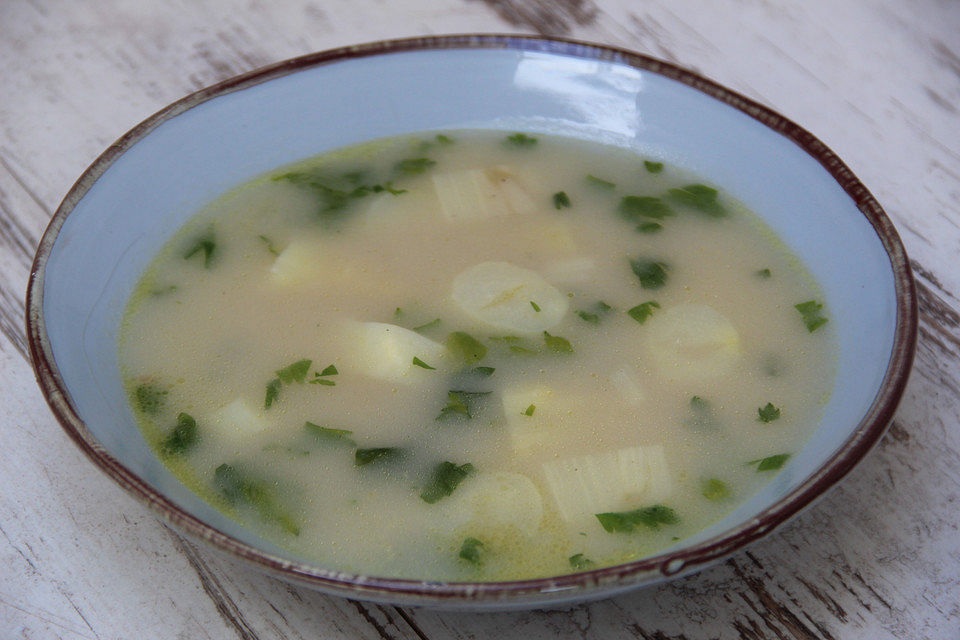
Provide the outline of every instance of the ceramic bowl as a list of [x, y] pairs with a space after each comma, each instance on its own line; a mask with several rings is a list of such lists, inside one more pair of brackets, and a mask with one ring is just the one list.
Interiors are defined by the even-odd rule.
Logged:
[[[913, 357], [916, 334], [916, 299], [907, 258], [893, 227], [875, 199], [837, 156], [807, 131], [771, 110], [682, 68], [628, 51], [569, 41], [513, 36], [451, 36], [375, 43], [305, 56], [239, 76], [181, 99], [135, 127], [100, 156], [67, 194], [40, 243], [28, 290], [28, 334], [36, 375], [56, 418], [89, 458], [135, 497], [181, 531], [286, 580], [337, 595], [382, 602], [476, 609], [552, 606], [602, 597], [698, 571], [770, 532], [841, 480], [882, 436], [903, 391]], [[227, 190], [273, 168], [338, 147], [422, 130], [459, 128], [517, 130], [570, 136], [626, 147], [678, 164], [720, 185], [760, 215], [804, 262], [822, 285], [838, 344], [836, 384], [822, 419], [807, 444], [764, 489], [708, 529], [655, 556], [584, 573], [513, 582], [443, 583], [346, 574], [312, 565], [259, 538], [199, 499], [170, 474], [145, 443], [128, 404], [117, 363], [117, 334], [125, 302], [151, 258], [195, 211]]]

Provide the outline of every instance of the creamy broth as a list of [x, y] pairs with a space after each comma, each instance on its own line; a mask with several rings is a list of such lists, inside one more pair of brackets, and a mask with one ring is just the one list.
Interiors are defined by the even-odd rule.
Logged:
[[674, 166], [624, 150], [550, 136], [493, 132], [452, 132], [384, 141], [321, 156], [252, 181], [224, 195], [197, 215], [156, 257], [128, 305], [120, 341], [120, 363], [145, 437], [176, 476], [211, 503], [285, 549], [331, 568], [372, 575], [445, 580], [501, 580], [560, 574], [628, 561], [664, 549], [712, 524], [767, 483], [809, 437], [833, 383], [832, 337], [821, 294], [807, 272], [758, 218], [726, 194]]

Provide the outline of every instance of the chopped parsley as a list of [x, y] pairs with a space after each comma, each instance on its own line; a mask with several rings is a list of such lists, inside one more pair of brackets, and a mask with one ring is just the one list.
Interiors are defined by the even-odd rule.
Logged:
[[299, 383], [303, 383], [309, 370], [312, 361], [308, 359], [303, 359], [276, 371], [276, 376], [284, 383], [290, 384], [294, 382]]
[[275, 256], [280, 256], [280, 251], [276, 247], [272, 240], [268, 236], [264, 235], [259, 235], [258, 237], [265, 245], [268, 252]]
[[436, 318], [431, 321], [413, 328], [412, 330], [419, 333], [433, 329], [439, 327], [441, 323], [441, 318]]
[[684, 422], [684, 426], [698, 431], [718, 429], [720, 425], [715, 415], [712, 404], [707, 400], [699, 396], [694, 395], [690, 400], [689, 405], [691, 412], [691, 416]]
[[553, 194], [552, 199], [554, 207], [558, 210], [571, 207], [571, 201], [568, 195], [564, 191], [560, 191]]
[[481, 550], [485, 545], [479, 540], [473, 537], [469, 537], [464, 540], [458, 553], [458, 557], [473, 565], [477, 565], [481, 564]]
[[611, 306], [602, 301], [598, 301], [588, 310], [580, 310], [576, 312], [581, 319], [592, 324], [598, 324], [601, 317], [611, 310]]
[[424, 173], [430, 168], [437, 164], [434, 160], [424, 157], [419, 158], [410, 158], [401, 160], [394, 165], [394, 169], [399, 173], [415, 175]]
[[299, 535], [300, 528], [296, 521], [282, 508], [268, 483], [247, 474], [230, 465], [224, 463], [217, 467], [214, 474], [214, 485], [231, 506], [245, 505], [254, 509], [260, 517], [266, 520], [275, 522], [288, 532], [294, 535]]
[[649, 173], [659, 173], [663, 171], [664, 167], [664, 163], [660, 162], [645, 160], [644, 165], [646, 169]]
[[768, 279], [772, 277], [771, 269], [767, 268], [763, 268], [754, 272], [754, 275], [759, 278]]
[[769, 423], [780, 418], [781, 412], [780, 408], [775, 407], [773, 404], [768, 402], [765, 406], [758, 409], [759, 421], [765, 423]]
[[534, 404], [530, 404], [522, 413], [522, 415], [529, 416], [533, 416], [534, 413], [536, 408]]
[[622, 217], [632, 222], [640, 223], [645, 219], [661, 220], [667, 217], [674, 215], [674, 211], [664, 202], [660, 198], [645, 196], [638, 196], [630, 195], [622, 198], [618, 207], [618, 211]]
[[791, 456], [791, 454], [785, 453], [770, 456], [760, 459], [750, 461], [746, 463], [748, 466], [757, 465], [756, 471], [760, 472], [772, 470], [779, 470]]
[[642, 288], [649, 289], [657, 289], [663, 286], [666, 282], [668, 265], [664, 262], [647, 260], [639, 258], [635, 260], [630, 260], [630, 265], [633, 272], [638, 278]]
[[334, 176], [322, 167], [307, 171], [285, 173], [273, 177], [273, 181], [284, 181], [303, 189], [309, 190], [317, 200], [316, 214], [322, 226], [330, 227], [340, 223], [350, 213], [355, 201], [375, 193], [386, 191], [394, 195], [398, 195], [406, 191], [394, 189], [389, 182], [385, 185], [360, 183], [369, 171], [361, 170], [348, 172]]
[[189, 259], [196, 255], [202, 255], [204, 268], [209, 268], [211, 263], [215, 256], [216, 250], [216, 244], [212, 227], [192, 243], [183, 254], [184, 259]]
[[199, 439], [199, 435], [196, 422], [190, 415], [180, 412], [177, 417], [177, 424], [172, 431], [163, 442], [163, 453], [168, 455], [184, 453], [193, 447]]
[[438, 144], [446, 146], [454, 144], [455, 140], [448, 136], [444, 134], [436, 134], [435, 139]]
[[509, 348], [510, 351], [514, 353], [526, 355], [535, 355], [539, 352], [537, 350], [517, 345], [511, 345]]
[[608, 181], [590, 174], [587, 174], [585, 178], [587, 182], [593, 186], [607, 190], [612, 190], [616, 187], [615, 183]]
[[679, 518], [673, 509], [659, 504], [625, 512], [612, 512], [595, 514], [601, 525], [608, 532], [614, 532], [629, 533], [634, 531], [641, 525], [651, 529], [657, 530], [661, 524], [666, 525], [679, 523]]
[[358, 448], [355, 452], [355, 466], [364, 466], [377, 461], [387, 461], [399, 457], [402, 453], [402, 449], [394, 447], [380, 447], [378, 448]]
[[643, 222], [636, 227], [636, 231], [647, 234], [660, 232], [663, 228], [662, 224], [655, 222]]
[[795, 309], [801, 314], [802, 319], [808, 330], [811, 333], [829, 321], [819, 313], [824, 306], [814, 300], [811, 300], [795, 305]]
[[315, 374], [315, 378], [309, 381], [309, 384], [316, 384], [324, 386], [336, 386], [336, 382], [328, 379], [319, 377], [319, 374]]
[[265, 396], [264, 409], [269, 409], [276, 400], [279, 395], [280, 390], [282, 386], [282, 381], [278, 378], [276, 378], [267, 383]]
[[530, 304], [534, 311], [539, 313], [542, 309], [537, 305], [535, 301], [531, 300]]
[[643, 323], [654, 314], [654, 309], [660, 309], [661, 307], [659, 303], [655, 301], [647, 301], [633, 307], [626, 312], [628, 315], [639, 323]]
[[169, 391], [151, 383], [145, 383], [137, 386], [134, 391], [134, 395], [137, 408], [143, 413], [149, 415], [157, 415], [162, 411], [166, 395]]
[[451, 495], [460, 483], [475, 470], [474, 466], [469, 463], [458, 466], [451, 462], [446, 461], [437, 465], [427, 486], [421, 491], [420, 496], [425, 502], [432, 504], [447, 496]]
[[485, 396], [489, 395], [491, 392], [482, 392], [458, 390], [450, 390], [448, 394], [447, 404], [442, 409], [436, 420], [441, 421], [456, 417], [468, 419], [472, 419], [478, 401]]
[[412, 362], [413, 365], [429, 370], [435, 370], [436, 367], [431, 366], [426, 363], [414, 355]]
[[331, 364], [325, 368], [317, 375], [322, 376], [331, 376], [338, 375], [338, 371], [335, 365]]
[[568, 562], [572, 568], [579, 571], [588, 569], [595, 564], [593, 561], [585, 557], [584, 553], [578, 553], [568, 558]]
[[461, 331], [457, 331], [449, 334], [446, 338], [444, 343], [448, 350], [458, 359], [468, 364], [481, 361], [486, 355], [488, 350], [487, 347], [469, 334]]
[[725, 216], [727, 212], [718, 200], [718, 190], [701, 184], [693, 184], [677, 189], [670, 189], [668, 193], [670, 200], [709, 216], [717, 218]]
[[569, 341], [563, 337], [551, 335], [548, 331], [543, 332], [544, 341], [548, 349], [557, 353], [573, 353], [573, 348]]
[[710, 478], [702, 481], [701, 486], [701, 492], [704, 497], [712, 501], [720, 501], [728, 498], [731, 494], [729, 487], [725, 482], [717, 478]]
[[352, 446], [356, 446], [356, 442], [350, 437], [353, 432], [349, 430], [324, 427], [307, 421], [304, 425], [304, 429], [321, 440], [329, 442], [338, 442], [348, 444]]
[[478, 366], [473, 369], [472, 372], [483, 377], [488, 377], [492, 375], [495, 371], [495, 367], [483, 366]]
[[505, 142], [509, 145], [520, 148], [527, 148], [535, 146], [538, 142], [538, 138], [529, 136], [524, 133], [516, 133], [506, 137]]

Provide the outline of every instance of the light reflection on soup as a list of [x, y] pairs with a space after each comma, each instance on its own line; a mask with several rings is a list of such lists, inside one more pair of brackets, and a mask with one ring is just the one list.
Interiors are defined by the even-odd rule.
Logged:
[[120, 361], [144, 435], [171, 470], [201, 496], [280, 546], [334, 569], [385, 576], [448, 580], [500, 580], [552, 575], [623, 562], [659, 551], [712, 524], [770, 480], [810, 435], [833, 382], [832, 338], [819, 292], [802, 266], [757, 218], [731, 198], [674, 167], [623, 150], [554, 137], [488, 132], [455, 132], [383, 141], [318, 157], [240, 186], [201, 211], [156, 258], [130, 301], [121, 336]]

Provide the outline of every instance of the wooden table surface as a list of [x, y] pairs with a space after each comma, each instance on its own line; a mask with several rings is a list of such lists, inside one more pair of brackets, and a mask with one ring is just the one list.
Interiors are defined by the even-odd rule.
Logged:
[[[960, 638], [960, 268], [960, 2], [952, 0], [808, 0], [804, 2], [663, 0], [422, 0], [389, 3], [382, 0], [164, 0], [1, 0], [0, 5], [0, 488], [0, 638], [369, 638], [373, 639], [548, 638]], [[672, 583], [564, 611], [469, 614], [362, 604], [291, 587], [194, 545], [163, 525], [84, 458], [55, 422], [35, 384], [25, 347], [22, 307], [28, 272], [39, 236], [72, 182], [97, 155], [130, 127], [176, 98], [225, 78], [281, 59], [347, 44], [404, 36], [465, 32], [517, 32], [567, 36], [630, 48], [694, 69], [802, 123], [836, 151], [875, 194], [897, 226], [913, 262], [920, 293], [920, 338], [915, 370], [894, 423], [881, 444], [839, 487], [786, 526], [715, 568]]]

